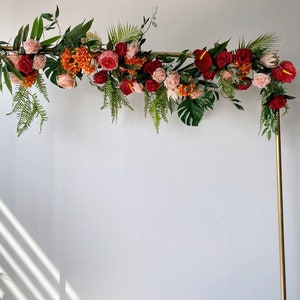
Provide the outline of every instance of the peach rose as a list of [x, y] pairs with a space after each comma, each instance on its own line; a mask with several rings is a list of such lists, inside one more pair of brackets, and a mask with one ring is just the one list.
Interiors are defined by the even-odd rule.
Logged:
[[232, 74], [226, 70], [223, 70], [221, 73], [222, 78], [225, 80], [231, 80], [232, 78]]
[[152, 77], [156, 82], [161, 83], [166, 79], [166, 73], [164, 69], [162, 68], [158, 68], [153, 72]]
[[33, 61], [33, 68], [37, 70], [42, 69], [45, 67], [46, 61], [46, 56], [41, 54], [38, 54], [34, 56]]
[[61, 87], [65, 89], [71, 89], [75, 87], [75, 78], [69, 74], [62, 74], [57, 77], [57, 84]]
[[255, 74], [253, 78], [253, 82], [252, 82], [254, 86], [255, 86], [262, 89], [263, 88], [267, 86], [271, 81], [271, 78], [266, 74], [262, 73], [259, 73]]
[[138, 53], [139, 49], [139, 48], [137, 43], [132, 43], [128, 45], [127, 48], [126, 57], [130, 59]]
[[18, 70], [19, 69], [18, 64], [20, 59], [20, 55], [16, 54], [17, 53], [13, 53], [11, 54], [7, 57], [9, 61], [14, 67], [14, 68]]
[[32, 39], [28, 39], [27, 41], [23, 42], [23, 46], [25, 50], [25, 53], [28, 54], [35, 54], [41, 49], [41, 45], [40, 42]]
[[188, 96], [192, 99], [196, 99], [198, 98], [202, 95], [204, 91], [201, 89], [195, 88], [197, 89], [192, 90], [194, 91]]
[[21, 80], [14, 74], [10, 72], [9, 75], [11, 83], [16, 84], [22, 84], [22, 80]]
[[165, 79], [164, 83], [167, 89], [169, 90], [173, 90], [179, 85], [180, 81], [180, 76], [178, 72], [176, 71], [172, 71], [169, 76]]

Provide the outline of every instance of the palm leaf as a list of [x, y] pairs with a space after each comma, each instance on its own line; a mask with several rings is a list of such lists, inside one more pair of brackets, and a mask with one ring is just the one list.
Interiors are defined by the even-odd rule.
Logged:
[[142, 34], [141, 29], [137, 26], [128, 24], [124, 25], [121, 25], [120, 22], [116, 27], [112, 27], [108, 29], [108, 38], [109, 42], [115, 44], [119, 42], [128, 42], [136, 40], [140, 39], [139, 38]]

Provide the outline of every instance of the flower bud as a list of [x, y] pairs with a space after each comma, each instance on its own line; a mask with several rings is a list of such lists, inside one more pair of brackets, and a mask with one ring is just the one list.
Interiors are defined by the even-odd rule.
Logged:
[[267, 51], [262, 54], [259, 60], [260, 64], [268, 68], [273, 68], [277, 66], [279, 62], [279, 58], [277, 49], [272, 51]]

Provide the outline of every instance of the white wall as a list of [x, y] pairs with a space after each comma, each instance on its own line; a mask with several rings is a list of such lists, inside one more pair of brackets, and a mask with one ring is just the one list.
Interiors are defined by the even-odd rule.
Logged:
[[[20, 138], [16, 138], [16, 119], [5, 115], [11, 109], [11, 98], [6, 92], [1, 95], [0, 110], [0, 197], [73, 288], [82, 300], [181, 300], [185, 299], [226, 300], [280, 299], [276, 190], [275, 153], [274, 138], [270, 142], [258, 135], [260, 107], [259, 92], [254, 86], [247, 92], [239, 94], [246, 111], [240, 112], [224, 99], [217, 103], [213, 112], [208, 112], [198, 128], [187, 128], [175, 115], [169, 117], [169, 124], [162, 124], [159, 135], [155, 132], [151, 119], [143, 117], [143, 99], [139, 96], [130, 97], [135, 111], [122, 111], [117, 125], [111, 123], [109, 111], [99, 111], [103, 97], [84, 80], [76, 90], [64, 91], [49, 84], [50, 104], [46, 104], [50, 120], [45, 124], [42, 134], [38, 134], [38, 122]], [[158, 6], [158, 28], [150, 31], [144, 49], [177, 51], [211, 46], [215, 41], [233, 38], [230, 46], [234, 49], [243, 34], [248, 41], [266, 32], [276, 32], [281, 38], [278, 48], [282, 59], [291, 59], [299, 70], [299, 1], [205, 1], [201, 0], [169, 1], [104, 1], [22, 1], [12, 0], [1, 3], [1, 41], [15, 36], [20, 25], [30, 22], [42, 12], [53, 11], [57, 3], [61, 10], [61, 26], [65, 29], [91, 17], [95, 18], [93, 28], [106, 40], [106, 29], [119, 21], [140, 24], [143, 15], [149, 15], [153, 7]], [[288, 88], [289, 93], [297, 97], [290, 105], [291, 109], [282, 121], [282, 139], [287, 278], [288, 300], [300, 299], [300, 201], [300, 166], [299, 77]], [[1, 257], [0, 264], [8, 269], [7, 262]], [[9, 294], [2, 283], [0, 288]]]

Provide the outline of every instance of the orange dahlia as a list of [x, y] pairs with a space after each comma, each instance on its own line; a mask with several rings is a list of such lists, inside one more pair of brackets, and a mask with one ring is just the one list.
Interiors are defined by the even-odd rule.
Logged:
[[96, 65], [92, 65], [92, 56], [89, 52], [87, 48], [84, 46], [82, 46], [75, 49], [76, 51], [75, 55], [73, 55], [74, 62], [77, 63], [78, 67], [81, 68], [84, 73], [89, 75], [89, 74], [93, 73], [96, 69]]
[[80, 70], [80, 68], [75, 60], [74, 61], [73, 55], [70, 49], [68, 48], [66, 48], [62, 54], [60, 56], [61, 60], [61, 64], [64, 70], [65, 70], [71, 75], [76, 75]]
[[178, 90], [177, 91], [178, 95], [184, 97], [189, 96], [194, 92], [196, 85], [192, 83], [191, 83], [187, 85], [180, 84], [178, 87]]
[[135, 74], [138, 69], [139, 71], [147, 60], [147, 58], [143, 57], [141, 58], [134, 56], [131, 58], [125, 57], [125, 64], [130, 66], [134, 66], [134, 70], [130, 70], [129, 68], [128, 73], [130, 74]]
[[38, 71], [37, 70], [33, 70], [32, 72], [27, 75], [26, 76], [21, 84], [24, 87], [32, 87], [32, 86], [35, 82], [37, 78], [38, 74]]

